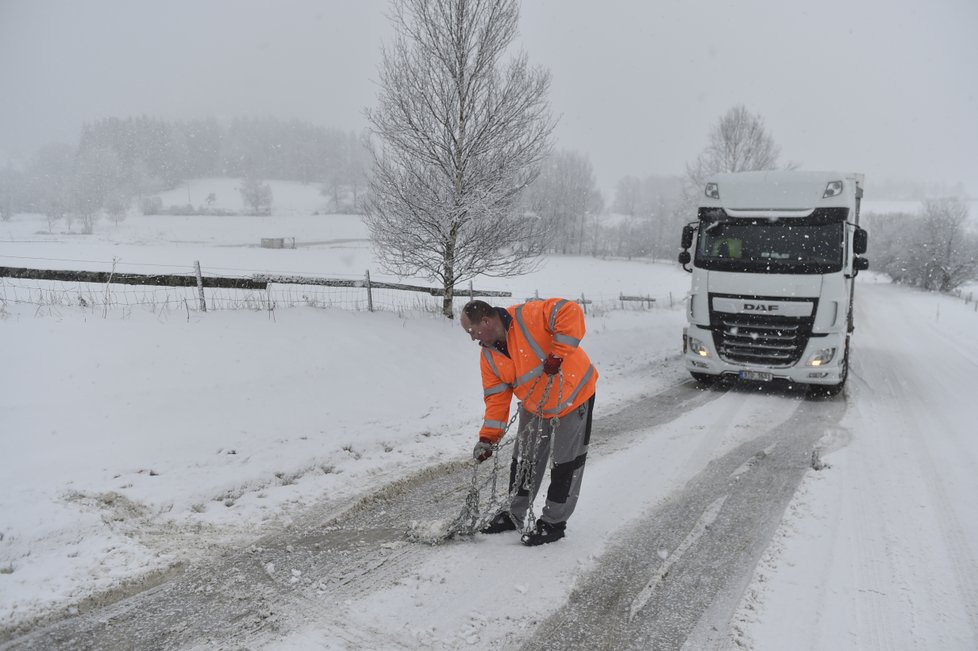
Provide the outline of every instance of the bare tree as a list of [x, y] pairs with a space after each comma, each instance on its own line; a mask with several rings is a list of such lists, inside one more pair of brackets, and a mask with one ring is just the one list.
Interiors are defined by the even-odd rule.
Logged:
[[641, 211], [642, 183], [639, 178], [632, 176], [625, 176], [618, 181], [612, 206], [612, 210], [620, 214], [632, 217], [639, 215]]
[[873, 238], [873, 268], [888, 274], [897, 282], [937, 291], [948, 292], [971, 280], [978, 280], [978, 235], [968, 229], [968, 208], [965, 202], [957, 198], [925, 200], [921, 213], [895, 213], [869, 214], [864, 221]]
[[53, 232], [54, 224], [69, 214], [71, 203], [71, 192], [73, 181], [75, 151], [72, 146], [61, 144], [43, 146], [33, 157], [27, 168], [27, 191], [29, 195], [29, 202], [34, 209], [44, 213], [47, 218], [49, 232]]
[[130, 202], [130, 199], [122, 192], [118, 190], [113, 190], [108, 193], [105, 199], [103, 206], [106, 213], [117, 227], [126, 217]]
[[965, 227], [968, 217], [968, 205], [957, 198], [943, 198], [925, 201], [922, 215], [915, 229], [914, 245], [907, 247], [908, 265], [915, 277], [915, 283], [925, 289], [948, 292], [967, 281], [975, 279], [978, 268], [978, 246], [974, 235], [968, 233]]
[[12, 217], [16, 208], [15, 194], [23, 184], [20, 173], [8, 164], [7, 168], [0, 168], [0, 221], [9, 221]]
[[91, 234], [100, 212], [104, 207], [109, 194], [114, 190], [123, 186], [123, 170], [116, 152], [108, 147], [98, 146], [79, 152], [75, 162], [72, 193], [72, 205], [74, 212], [79, 216], [84, 234]]
[[574, 151], [556, 151], [544, 161], [539, 175], [528, 189], [525, 198], [526, 208], [543, 221], [543, 225], [548, 235], [548, 249], [565, 253], [583, 253], [586, 236], [585, 229], [589, 221], [597, 217], [603, 209], [603, 198], [597, 187], [591, 163], [587, 156]]
[[376, 251], [385, 269], [399, 275], [422, 275], [439, 281], [444, 289], [443, 315], [453, 319], [454, 286], [479, 274], [502, 276], [523, 273], [534, 268], [542, 246], [540, 221], [527, 218], [519, 212], [520, 194], [536, 176], [539, 161], [548, 153], [553, 123], [546, 98], [550, 80], [549, 72], [529, 66], [524, 52], [503, 60], [517, 33], [518, 7], [516, 0], [394, 0], [392, 16], [396, 34], [394, 44], [383, 52], [378, 106], [366, 114], [380, 143], [373, 151], [375, 168], [370, 180], [366, 219]]
[[273, 194], [270, 185], [253, 175], [248, 175], [242, 180], [242, 185], [239, 189], [245, 205], [251, 208], [251, 214], [256, 215], [270, 215], [271, 211]]
[[616, 244], [615, 253], [619, 255], [635, 256], [644, 255], [671, 257], [675, 247], [676, 234], [689, 219], [690, 206], [682, 204], [684, 179], [677, 176], [665, 176], [651, 175], [640, 179], [631, 175], [621, 178], [616, 187], [613, 209], [620, 215], [629, 217], [628, 223], [622, 222], [617, 225], [615, 236]]
[[687, 182], [686, 193], [687, 197], [697, 196], [710, 176], [719, 173], [768, 170], [777, 168], [780, 152], [771, 135], [767, 133], [761, 116], [750, 113], [744, 105], [738, 105], [727, 111], [717, 122], [709, 133], [707, 147], [699, 154], [693, 165], [687, 165], [686, 174]]

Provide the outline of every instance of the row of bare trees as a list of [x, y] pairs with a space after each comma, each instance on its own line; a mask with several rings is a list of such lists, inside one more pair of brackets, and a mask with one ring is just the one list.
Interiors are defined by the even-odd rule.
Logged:
[[969, 228], [969, 213], [967, 204], [958, 197], [926, 200], [920, 212], [869, 214], [864, 217], [864, 225], [872, 234], [872, 268], [885, 273], [898, 282], [934, 291], [949, 292], [972, 280], [978, 279], [978, 233]]
[[5, 208], [0, 211], [0, 218], [8, 219], [16, 212], [41, 212], [47, 216], [49, 231], [55, 222], [64, 219], [69, 230], [73, 221], [77, 219], [83, 232], [91, 233], [96, 220], [103, 212], [118, 222], [124, 215], [132, 198], [123, 187], [121, 168], [112, 152], [99, 149], [79, 155], [74, 148], [66, 145], [54, 145], [41, 148], [26, 171], [9, 167], [0, 170], [0, 202]]
[[[95, 219], [103, 214], [118, 222], [136, 199], [148, 198], [187, 179], [214, 176], [241, 177], [255, 189], [245, 198], [254, 213], [268, 211], [267, 178], [321, 183], [335, 211], [359, 212], [366, 183], [367, 152], [360, 135], [296, 121], [285, 121], [274, 118], [237, 118], [225, 124], [213, 119], [172, 122], [143, 116], [132, 118], [105, 118], [84, 125], [78, 145], [57, 144], [41, 148], [23, 168], [0, 167], [0, 219], [9, 219], [14, 212], [40, 212], [48, 216], [49, 226], [63, 218], [69, 231], [73, 220], [79, 220], [84, 232], [91, 232]], [[182, 214], [199, 214], [207, 208], [184, 206]]]

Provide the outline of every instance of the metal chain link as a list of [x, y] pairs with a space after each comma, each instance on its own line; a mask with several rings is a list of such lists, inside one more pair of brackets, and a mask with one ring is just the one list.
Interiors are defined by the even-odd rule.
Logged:
[[[533, 417], [515, 437], [493, 445], [493, 467], [488, 477], [479, 484], [479, 471], [481, 464], [474, 460], [472, 479], [462, 512], [449, 526], [448, 537], [455, 535], [471, 535], [482, 529], [498, 512], [509, 511], [513, 500], [521, 487], [525, 485], [528, 491], [533, 488], [539, 461], [536, 457], [536, 451], [543, 433], [544, 409], [553, 386], [555, 376], [547, 376], [547, 383]], [[511, 445], [520, 444], [515, 475], [504, 504], [499, 500], [498, 479], [501, 464], [499, 452]], [[536, 521], [533, 506], [535, 494], [529, 496], [529, 502], [522, 532], [527, 533], [535, 527]], [[551, 451], [560, 422], [559, 414], [550, 419], [550, 443]], [[520, 415], [523, 403], [521, 401], [503, 431], [502, 440]], [[557, 409], [559, 413], [563, 389], [563, 370], [558, 373]], [[489, 486], [490, 497], [484, 510], [481, 506], [480, 493]], [[530, 390], [530, 396], [542, 378], [538, 376]], [[551, 458], [551, 469], [554, 465], [549, 449], [546, 455]]]
[[[551, 462], [550, 469], [553, 469], [553, 457], [552, 452], [555, 441], [556, 433], [560, 423], [559, 412], [562, 399], [563, 377], [563, 371], [558, 372], [558, 392], [556, 406], [557, 413], [550, 420], [550, 443], [545, 458], [537, 458], [536, 452], [543, 434], [543, 423], [546, 419], [543, 412], [553, 386], [554, 376], [548, 376], [547, 385], [538, 406], [538, 410], [531, 423], [536, 423], [536, 436], [531, 442], [530, 450], [529, 473], [530, 485], [526, 488], [531, 489], [536, 485], [536, 474], [539, 465], [546, 465], [548, 458]], [[526, 515], [524, 519], [523, 533], [529, 533], [535, 528], [536, 518], [533, 506], [537, 493], [533, 492], [528, 495], [528, 506]], [[521, 482], [516, 481], [511, 489], [509, 500], [511, 504]]]

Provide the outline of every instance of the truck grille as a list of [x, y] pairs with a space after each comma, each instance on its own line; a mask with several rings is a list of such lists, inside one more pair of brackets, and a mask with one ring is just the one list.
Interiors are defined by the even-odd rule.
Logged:
[[812, 318], [795, 318], [779, 316], [739, 314], [716, 312], [714, 324], [714, 340], [719, 356], [726, 361], [734, 363], [759, 364], [774, 367], [789, 367], [795, 365], [800, 359], [807, 345], [811, 332]]

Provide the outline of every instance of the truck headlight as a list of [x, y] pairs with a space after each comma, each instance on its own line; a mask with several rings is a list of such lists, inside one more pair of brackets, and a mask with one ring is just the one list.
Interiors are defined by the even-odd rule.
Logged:
[[700, 357], [709, 357], [709, 350], [703, 342], [700, 339], [689, 337], [689, 350]]
[[705, 190], [705, 196], [712, 199], [720, 199], [718, 184], [714, 182], [706, 183]]
[[836, 352], [836, 348], [827, 348], [819, 350], [809, 357], [808, 361], [806, 362], [808, 366], [817, 367], [826, 365], [833, 359]]
[[841, 194], [843, 190], [843, 182], [840, 180], [828, 182], [823, 194], [823, 198], [828, 198], [837, 196]]

